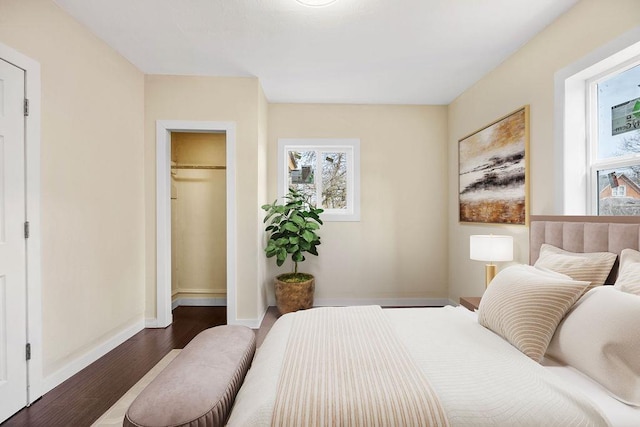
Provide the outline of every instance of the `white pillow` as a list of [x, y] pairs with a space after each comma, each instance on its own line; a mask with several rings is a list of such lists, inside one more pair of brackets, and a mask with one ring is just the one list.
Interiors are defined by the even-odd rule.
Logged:
[[593, 289], [585, 294], [574, 306], [559, 325], [548, 347], [547, 354], [557, 360], [572, 366], [595, 380], [608, 390], [618, 400], [631, 405], [640, 406], [640, 296], [622, 292], [610, 286], [604, 286]]
[[584, 292], [590, 283], [586, 281], [576, 281], [565, 275], [544, 271], [528, 265], [514, 265], [504, 269], [497, 274], [483, 295], [478, 311], [478, 322], [504, 338], [526, 355], [538, 362], [542, 359], [557, 326], [565, 314]]
[[633, 294], [640, 295], [640, 252], [632, 249], [625, 249], [621, 252], [620, 265], [618, 276], [614, 286], [618, 289]]
[[567, 251], [548, 244], [542, 244], [539, 257], [534, 266], [538, 268], [551, 270], [560, 273], [565, 274], [575, 280], [586, 281], [591, 282], [590, 288], [604, 284], [611, 271], [617, 257], [615, 253], [605, 252], [577, 253]]

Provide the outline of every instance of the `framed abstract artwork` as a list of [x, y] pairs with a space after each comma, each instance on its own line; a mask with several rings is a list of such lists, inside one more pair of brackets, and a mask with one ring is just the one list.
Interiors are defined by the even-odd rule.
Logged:
[[459, 140], [459, 222], [507, 224], [520, 224], [524, 225], [528, 223], [528, 192], [529, 106], [524, 106], [477, 131]]

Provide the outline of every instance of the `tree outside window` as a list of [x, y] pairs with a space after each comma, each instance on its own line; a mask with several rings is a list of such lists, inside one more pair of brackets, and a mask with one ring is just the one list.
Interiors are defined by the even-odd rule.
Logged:
[[324, 220], [335, 221], [359, 221], [359, 140], [299, 139], [280, 139], [279, 144], [280, 156], [279, 163], [282, 167], [284, 180], [279, 183], [279, 192], [284, 195], [289, 188], [293, 188], [307, 197], [309, 203], [325, 210], [322, 216]]

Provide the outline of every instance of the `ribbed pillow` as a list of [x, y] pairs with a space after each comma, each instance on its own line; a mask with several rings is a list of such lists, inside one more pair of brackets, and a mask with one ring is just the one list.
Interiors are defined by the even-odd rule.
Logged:
[[559, 325], [547, 351], [547, 355], [572, 366], [595, 380], [608, 390], [613, 396], [625, 403], [640, 407], [640, 296], [622, 292], [610, 286], [594, 288], [584, 295], [574, 306]]
[[558, 324], [565, 314], [584, 292], [589, 285], [587, 281], [576, 281], [564, 275], [539, 269], [526, 265], [515, 265], [506, 268], [497, 274], [483, 295], [478, 311], [478, 320], [480, 324], [500, 335], [526, 355], [538, 362], [542, 359]]
[[619, 274], [614, 286], [618, 289], [633, 294], [640, 295], [640, 252], [632, 249], [625, 249], [621, 252]]
[[593, 287], [602, 285], [606, 281], [617, 258], [616, 254], [608, 252], [576, 253], [567, 251], [548, 244], [542, 244], [539, 257], [534, 266], [541, 269], [546, 269], [567, 275], [575, 280], [591, 282], [589, 289]]

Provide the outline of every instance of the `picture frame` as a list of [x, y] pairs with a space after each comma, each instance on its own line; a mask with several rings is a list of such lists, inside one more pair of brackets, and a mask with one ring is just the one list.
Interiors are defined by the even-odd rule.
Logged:
[[528, 163], [529, 139], [529, 106], [525, 105], [465, 137], [458, 141], [459, 180], [459, 222], [464, 223], [508, 224], [527, 225], [529, 214], [529, 167]]

